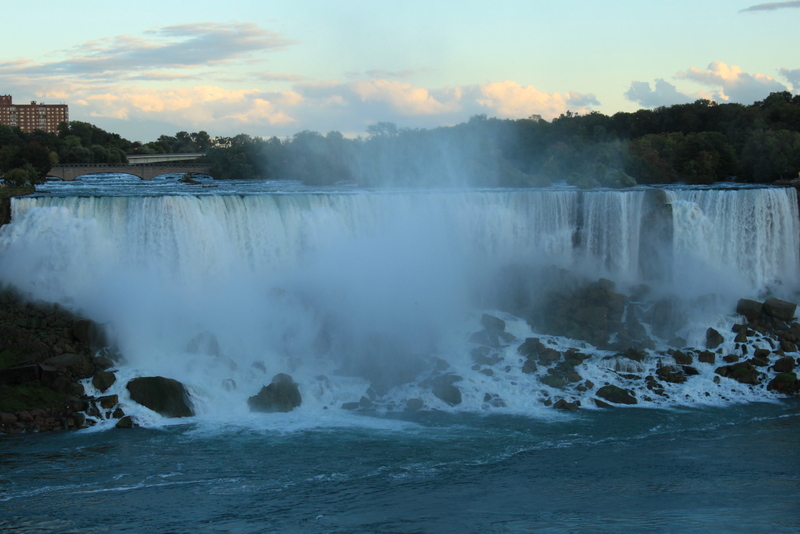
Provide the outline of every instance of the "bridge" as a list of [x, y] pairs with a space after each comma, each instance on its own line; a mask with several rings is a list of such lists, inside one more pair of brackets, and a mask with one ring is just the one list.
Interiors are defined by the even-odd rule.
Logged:
[[211, 164], [194, 163], [178, 164], [165, 164], [152, 163], [148, 164], [75, 164], [53, 165], [47, 176], [58, 178], [65, 181], [72, 181], [82, 175], [104, 173], [116, 173], [133, 175], [145, 180], [151, 180], [158, 175], [177, 173], [183, 174], [188, 173], [194, 173], [210, 175]]
[[180, 162], [193, 160], [206, 155], [206, 153], [173, 153], [169, 154], [130, 154], [126, 155], [128, 163], [137, 165], [142, 164], [147, 164], [171, 162]]

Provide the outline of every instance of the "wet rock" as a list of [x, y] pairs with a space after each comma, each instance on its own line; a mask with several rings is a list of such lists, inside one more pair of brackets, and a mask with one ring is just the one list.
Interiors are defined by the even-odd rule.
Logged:
[[562, 378], [557, 376], [549, 375], [542, 378], [541, 382], [546, 385], [555, 388], [562, 388], [566, 385], [566, 381]]
[[684, 372], [680, 369], [670, 365], [666, 365], [661, 367], [656, 370], [656, 374], [663, 380], [670, 383], [677, 383], [675, 384], [686, 382], [687, 378]]
[[495, 332], [491, 332], [487, 330], [483, 330], [474, 333], [469, 337], [469, 342], [480, 345], [493, 348], [499, 348], [500, 346], [499, 335]]
[[99, 391], [104, 392], [116, 382], [116, 375], [112, 372], [102, 370], [97, 372], [96, 372], [92, 379], [92, 383], [94, 387], [98, 389]]
[[405, 411], [417, 411], [422, 409], [424, 405], [423, 400], [418, 398], [411, 398], [406, 401]]
[[612, 385], [607, 385], [600, 388], [597, 392], [597, 396], [598, 396], [607, 401], [617, 404], [625, 404], [630, 405], [639, 403], [638, 402], [635, 397], [627, 391], [619, 387]]
[[737, 304], [736, 313], [744, 315], [747, 320], [751, 322], [757, 319], [762, 314], [762, 303], [757, 301], [746, 299], [740, 299]]
[[740, 362], [731, 365], [719, 367], [714, 372], [720, 376], [733, 379], [741, 383], [755, 385], [759, 384], [759, 372], [750, 362]]
[[536, 372], [538, 368], [536, 362], [530, 359], [525, 361], [522, 368], [522, 372], [526, 374], [530, 374]]
[[109, 395], [103, 396], [97, 398], [96, 400], [100, 407], [106, 410], [109, 410], [115, 407], [118, 403], [118, 395]]
[[518, 347], [517, 352], [521, 355], [527, 357], [534, 354], [538, 354], [538, 353], [546, 348], [540, 341], [539, 338], [526, 338], [524, 342]]
[[784, 321], [791, 322], [794, 317], [796, 309], [796, 304], [774, 298], [766, 300], [763, 305], [763, 312], [767, 315]]
[[795, 367], [795, 361], [791, 356], [787, 356], [777, 360], [773, 366], [774, 371], [781, 373], [788, 373], [793, 371]]
[[484, 346], [473, 348], [470, 354], [474, 362], [479, 365], [495, 365], [501, 362], [503, 358], [497, 351], [493, 351], [491, 348]]
[[288, 374], [280, 373], [273, 378], [271, 384], [262, 388], [258, 394], [249, 398], [248, 403], [251, 411], [272, 413], [277, 412], [288, 412], [301, 405], [302, 401], [298, 386]]
[[138, 425], [135, 425], [133, 420], [131, 416], [124, 416], [116, 423], [115, 428], [128, 429], [132, 428]]
[[352, 401], [354, 402], [347, 402], [342, 404], [341, 407], [344, 410], [355, 410], [359, 409], [359, 402]]
[[712, 349], [716, 348], [724, 342], [724, 337], [716, 330], [712, 328], [708, 328], [706, 332], [706, 349]]
[[792, 395], [800, 394], [800, 380], [798, 380], [795, 372], [787, 372], [776, 375], [767, 386], [768, 390], [783, 394]]
[[560, 399], [553, 404], [553, 408], [557, 409], [570, 410], [578, 410], [579, 408], [578, 404], [569, 402], [564, 399]]
[[708, 351], [703, 351], [699, 353], [698, 358], [700, 362], [714, 364], [716, 359], [715, 353]]
[[94, 367], [89, 357], [85, 354], [65, 353], [47, 359], [44, 363], [53, 367], [63, 372], [76, 379], [83, 379], [92, 377], [94, 373]]
[[445, 375], [433, 381], [432, 388], [432, 394], [449, 405], [454, 406], [460, 404], [462, 401], [462, 397], [460, 389], [452, 383], [462, 380], [462, 378], [456, 375]]
[[675, 350], [672, 355], [676, 363], [680, 365], [690, 365], [694, 362], [692, 356], [681, 352], [683, 351]]
[[634, 361], [641, 362], [643, 361], [647, 353], [643, 350], [639, 350], [633, 347], [630, 347], [618, 356], [621, 356], [627, 358]]
[[222, 353], [217, 337], [212, 332], [205, 331], [198, 334], [188, 342], [185, 348], [185, 351], [192, 354], [198, 354], [219, 357]]
[[499, 334], [505, 331], [506, 325], [505, 321], [494, 316], [487, 314], [483, 314], [480, 321], [482, 326], [489, 332]]
[[158, 376], [153, 377], [142, 377], [131, 380], [126, 386], [132, 400], [156, 412], [165, 417], [186, 417], [194, 415], [193, 409], [183, 384], [176, 380]]

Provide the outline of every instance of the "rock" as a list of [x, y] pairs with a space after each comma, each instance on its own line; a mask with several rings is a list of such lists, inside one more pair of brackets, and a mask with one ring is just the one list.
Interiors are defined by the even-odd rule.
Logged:
[[793, 371], [795, 366], [795, 362], [793, 358], [789, 356], [787, 356], [777, 360], [773, 366], [774, 371], [781, 373], [789, 373]]
[[142, 377], [131, 380], [126, 386], [132, 400], [156, 412], [165, 417], [186, 417], [194, 415], [193, 409], [187, 393], [182, 383], [173, 379], [157, 376], [155, 377]]
[[555, 349], [547, 348], [539, 352], [538, 357], [538, 362], [543, 365], [547, 366], [560, 359], [562, 354]]
[[607, 401], [617, 404], [626, 404], [630, 405], [639, 403], [635, 397], [625, 390], [616, 386], [610, 385], [601, 387], [597, 392], [597, 395]]
[[562, 388], [566, 385], [566, 381], [562, 378], [557, 376], [551, 375], [547, 375], [541, 379], [541, 382], [546, 385], [555, 388]]
[[533, 360], [527, 359], [524, 364], [523, 363], [522, 372], [526, 374], [530, 374], [536, 372], [538, 368], [537, 367], [536, 362]]
[[35, 364], [33, 365], [27, 365], [8, 368], [0, 371], [0, 384], [14, 385], [18, 385], [39, 380], [41, 375], [41, 368], [39, 364]]
[[759, 384], [759, 372], [750, 362], [740, 362], [731, 365], [719, 367], [714, 372], [720, 376], [733, 379], [741, 383], [755, 385]]
[[97, 397], [97, 401], [104, 410], [109, 410], [115, 407], [118, 403], [118, 395], [109, 395], [105, 396]]
[[341, 405], [341, 409], [346, 410], [355, 410], [359, 409], [359, 402], [346, 402]]
[[703, 351], [699, 353], [698, 358], [700, 362], [714, 364], [716, 359], [714, 353], [709, 351]]
[[102, 392], [104, 392], [116, 382], [116, 375], [112, 372], [102, 370], [95, 373], [94, 377], [92, 378], [92, 382], [93, 386]]
[[716, 330], [712, 328], [708, 328], [706, 332], [706, 349], [712, 349], [716, 348], [724, 342], [724, 337]]
[[132, 428], [136, 426], [131, 416], [124, 416], [116, 423], [115, 428], [128, 429]]
[[249, 398], [248, 403], [251, 411], [271, 413], [278, 412], [288, 412], [302, 404], [302, 398], [298, 386], [288, 374], [280, 373], [274, 376], [271, 384], [262, 388], [258, 394]]
[[83, 354], [66, 353], [46, 359], [44, 363], [64, 372], [77, 379], [91, 378], [94, 373], [94, 367], [89, 357]]
[[506, 325], [505, 321], [496, 317], [487, 314], [483, 314], [480, 321], [482, 326], [489, 332], [499, 334], [505, 331]]
[[524, 342], [518, 347], [517, 352], [521, 355], [527, 357], [532, 354], [536, 354], [546, 348], [540, 341], [538, 338], [526, 338]]
[[672, 355], [676, 363], [680, 365], [689, 365], [693, 363], [692, 355], [688, 355], [678, 350], [675, 350]]
[[469, 337], [469, 342], [483, 346], [487, 347], [496, 348], [500, 348], [499, 337], [497, 333], [486, 330], [482, 330], [474, 333]]
[[762, 311], [762, 303], [753, 300], [745, 299], [740, 299], [737, 304], [736, 313], [740, 314], [745, 316], [747, 320], [751, 322], [757, 319], [760, 315]]
[[774, 298], [766, 300], [763, 305], [763, 312], [767, 315], [784, 321], [791, 322], [794, 317], [796, 309], [796, 304]]
[[497, 365], [503, 358], [499, 353], [486, 346], [481, 346], [473, 349], [470, 353], [474, 362], [479, 365]]
[[670, 365], [666, 365], [661, 367], [656, 370], [656, 374], [663, 380], [670, 383], [681, 383], [686, 382], [687, 378], [684, 372], [680, 369], [674, 367]]
[[767, 386], [768, 390], [783, 394], [795, 395], [800, 393], [800, 380], [798, 380], [795, 372], [788, 372], [779, 374], [772, 379]]
[[451, 383], [443, 382], [439, 381], [434, 383], [432, 389], [432, 394], [449, 405], [454, 406], [460, 404], [462, 400], [461, 392], [459, 388]]
[[423, 399], [415, 398], [411, 398], [406, 401], [405, 411], [417, 411], [423, 408], [424, 404]]
[[637, 350], [636, 348], [630, 347], [618, 356], [621, 356], [627, 358], [634, 361], [641, 362], [643, 361], [647, 353], [641, 350]]
[[89, 346], [91, 352], [93, 352], [109, 345], [103, 328], [93, 321], [85, 319], [78, 319], [73, 324], [73, 334], [77, 340]]
[[568, 402], [564, 399], [560, 399], [553, 404], [553, 408], [557, 409], [572, 410], [576, 410], [580, 408], [576, 403], [572, 403]]

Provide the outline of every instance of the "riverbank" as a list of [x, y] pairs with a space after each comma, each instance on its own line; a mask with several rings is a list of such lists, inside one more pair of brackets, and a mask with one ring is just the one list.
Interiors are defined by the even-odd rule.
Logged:
[[0, 294], [0, 433], [14, 434], [24, 432], [35, 432], [82, 428], [94, 422], [85, 415], [99, 412], [97, 406], [110, 402], [86, 396], [81, 380], [98, 377], [110, 381], [108, 369], [114, 365], [108, 357], [95, 354], [106, 344], [102, 330], [92, 321], [78, 317], [57, 304], [26, 302], [12, 291], [5, 291]]

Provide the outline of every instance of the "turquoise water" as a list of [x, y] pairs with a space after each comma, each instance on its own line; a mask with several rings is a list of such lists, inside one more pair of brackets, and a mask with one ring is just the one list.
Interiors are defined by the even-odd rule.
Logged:
[[0, 530], [13, 532], [99, 533], [108, 532], [349, 532], [474, 532], [497, 533], [538, 532], [768, 532], [800, 532], [800, 402], [790, 401], [696, 409], [620, 409], [562, 414], [548, 421], [522, 417], [441, 413], [357, 415], [341, 426], [309, 425], [303, 429], [281, 428], [282, 414], [263, 415], [273, 419], [270, 431], [243, 425], [211, 425], [200, 421], [149, 429], [89, 431], [7, 437], [0, 441]]

